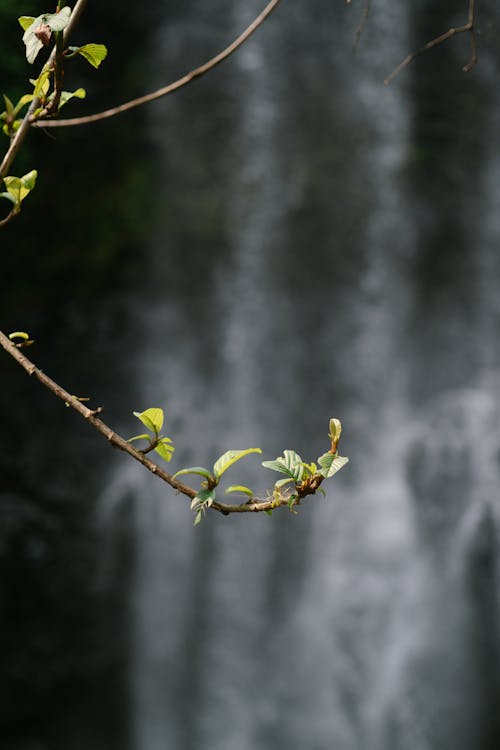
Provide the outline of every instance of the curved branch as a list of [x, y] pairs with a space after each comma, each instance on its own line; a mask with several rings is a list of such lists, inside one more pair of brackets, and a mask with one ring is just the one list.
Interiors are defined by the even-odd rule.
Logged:
[[[76, 397], [67, 391], [43, 372], [27, 357], [20, 350], [4, 333], [0, 330], [0, 345], [30, 376], [34, 376], [37, 380], [68, 406], [77, 412], [95, 429], [104, 436], [111, 445], [125, 452], [152, 473], [179, 493], [193, 499], [198, 495], [198, 491], [174, 478], [155, 463], [146, 457], [145, 453], [136, 449], [97, 416], [101, 412], [100, 408], [94, 410], [90, 409]], [[234, 513], [257, 512], [264, 512], [288, 505], [287, 497], [262, 499], [254, 498], [243, 504], [228, 504], [215, 501], [210, 508], [225, 515]], [[313, 494], [316, 488], [312, 487], [303, 489], [298, 495], [298, 502], [308, 494]]]
[[18, 212], [17, 213], [14, 207], [4, 218], [0, 220], [0, 227], [2, 227], [9, 223], [17, 214]]
[[58, 120], [32, 120], [32, 126], [47, 128], [76, 126], [104, 120], [168, 95], [187, 85], [196, 79], [202, 76], [214, 68], [226, 59], [242, 45], [257, 29], [277, 6], [281, 0], [271, 0], [264, 9], [240, 35], [227, 47], [204, 64], [194, 69], [179, 79], [155, 91], [99, 113], [80, 117]]
[[471, 41], [471, 58], [468, 63], [463, 66], [462, 70], [468, 73], [477, 62], [477, 55], [475, 35], [474, 31], [475, 15], [475, 0], [469, 0], [467, 21], [463, 26], [450, 28], [448, 31], [433, 39], [418, 50], [408, 55], [390, 74], [383, 82], [387, 85], [405, 68], [417, 57], [421, 54], [441, 44], [456, 35], [463, 33], [469, 33]]

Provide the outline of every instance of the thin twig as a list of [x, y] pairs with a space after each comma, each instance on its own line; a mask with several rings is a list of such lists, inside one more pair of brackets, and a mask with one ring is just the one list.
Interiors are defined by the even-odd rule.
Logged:
[[257, 29], [277, 6], [281, 0], [271, 0], [261, 13], [251, 23], [229, 46], [205, 63], [191, 71], [179, 79], [155, 91], [99, 113], [75, 118], [51, 120], [37, 120], [32, 122], [32, 126], [48, 128], [76, 126], [95, 122], [112, 117], [170, 94], [185, 86], [210, 71], [226, 59], [242, 45]]
[[354, 48], [356, 50], [359, 44], [362, 35], [366, 26], [370, 12], [371, 8], [371, 0], [366, 0], [365, 6], [364, 6], [358, 27], [356, 31], [355, 37]]
[[448, 31], [433, 39], [418, 50], [408, 55], [390, 74], [383, 82], [387, 85], [406, 67], [410, 64], [421, 54], [443, 43], [454, 36], [463, 33], [469, 33], [471, 41], [471, 60], [461, 69], [467, 73], [477, 62], [477, 53], [474, 29], [475, 17], [475, 0], [469, 0], [467, 23], [459, 27], [451, 27]]
[[9, 223], [17, 214], [19, 212], [17, 212], [14, 207], [4, 218], [0, 220], [0, 227], [2, 227]]
[[[84, 405], [80, 399], [70, 393], [43, 372], [27, 357], [20, 350], [4, 333], [0, 331], [0, 345], [29, 375], [34, 377], [57, 397], [78, 413], [95, 429], [105, 437], [110, 444], [126, 453], [137, 461], [148, 470], [178, 492], [193, 500], [198, 494], [197, 490], [180, 482], [162, 468], [146, 457], [145, 452], [136, 449], [97, 416], [101, 409], [93, 410]], [[215, 501], [210, 508], [225, 515], [233, 513], [258, 512], [264, 512], [288, 505], [288, 500], [285, 496], [278, 498], [270, 497], [264, 500], [257, 498], [252, 498], [244, 504], [228, 504]], [[318, 476], [316, 484], [299, 492], [299, 500], [307, 495], [315, 492], [321, 480]]]

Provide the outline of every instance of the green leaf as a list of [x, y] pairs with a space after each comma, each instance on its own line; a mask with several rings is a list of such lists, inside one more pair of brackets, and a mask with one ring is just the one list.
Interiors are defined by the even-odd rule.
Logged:
[[318, 458], [318, 462], [321, 468], [320, 473], [326, 478], [331, 478], [335, 474], [349, 462], [349, 458], [340, 456], [327, 452]]
[[214, 475], [218, 480], [228, 468], [245, 456], [252, 453], [262, 453], [261, 448], [249, 448], [251, 449], [239, 450], [230, 450], [221, 455], [215, 463], [213, 467]]
[[101, 44], [90, 43], [80, 47], [72, 47], [68, 48], [75, 54], [78, 54], [85, 58], [96, 70], [100, 65], [102, 61], [106, 58], [108, 51], [105, 45]]
[[33, 97], [39, 97], [44, 96], [48, 93], [50, 86], [50, 77], [51, 73], [49, 69], [43, 70], [37, 79], [30, 79], [30, 81], [34, 87]]
[[262, 465], [266, 468], [282, 473], [293, 479], [295, 483], [299, 483], [302, 479], [304, 469], [302, 459], [295, 451], [289, 450], [285, 450], [283, 456], [271, 461], [262, 462]]
[[286, 478], [278, 480], [275, 484], [275, 487], [279, 489], [285, 485], [289, 483], [295, 483], [294, 479], [290, 477], [286, 477]]
[[36, 17], [26, 16], [22, 16], [18, 18], [18, 21], [25, 32], [30, 26], [31, 26], [36, 19], [34, 18]]
[[53, 32], [60, 32], [64, 30], [68, 23], [70, 19], [72, 11], [69, 6], [64, 6], [58, 13], [45, 15], [45, 23], [50, 26], [50, 27]]
[[151, 435], [148, 433], [143, 433], [143, 434], [131, 437], [132, 438], [127, 439], [127, 442], [132, 442], [138, 440], [144, 439], [151, 440]]
[[253, 498], [253, 491], [249, 488], [245, 486], [241, 485], [232, 485], [225, 490], [225, 494], [236, 493], [242, 493], [246, 495], [251, 498]]
[[67, 103], [70, 99], [75, 98], [84, 99], [86, 96], [86, 90], [83, 88], [79, 88], [73, 92], [63, 91], [61, 93], [59, 105], [59, 109]]
[[155, 448], [155, 452], [159, 454], [165, 461], [169, 462], [171, 459], [175, 449], [170, 440], [168, 439], [162, 439]]
[[23, 95], [16, 105], [13, 112], [13, 117], [17, 116], [22, 108], [33, 100], [34, 96], [33, 94], [25, 94], [27, 95]]
[[195, 517], [194, 524], [194, 526], [198, 525], [201, 522], [203, 513], [202, 512], [201, 508], [197, 513]]
[[263, 512], [269, 516], [272, 516], [273, 511], [272, 509], [268, 509]]
[[342, 426], [340, 420], [336, 418], [331, 418], [329, 424], [329, 437], [331, 441], [331, 453], [336, 453], [342, 430]]
[[17, 338], [20, 338], [24, 340], [29, 340], [29, 334], [25, 332], [20, 331], [16, 331], [9, 334], [9, 339], [13, 340]]
[[322, 487], [318, 487], [316, 490], [316, 491], [321, 493], [326, 499], [327, 495], [325, 491]]
[[215, 499], [216, 495], [214, 489], [203, 489], [198, 492], [197, 496], [196, 496], [202, 506], [206, 507], [211, 507]]
[[18, 207], [31, 191], [34, 188], [37, 176], [37, 170], [33, 170], [20, 178], [12, 176], [7, 176], [3, 178], [3, 180], [7, 189], [7, 193], [2, 193], [1, 196], [7, 198], [12, 201]]
[[177, 471], [172, 478], [174, 479], [179, 476], [189, 474], [194, 474], [202, 476], [209, 480], [212, 479], [212, 475], [210, 474], [209, 470], [203, 467], [199, 467], [195, 466]]
[[7, 95], [3, 94], [3, 98], [5, 103], [6, 109], [6, 115], [11, 118], [14, 116], [14, 106], [12, 102]]
[[157, 435], [160, 431], [163, 425], [164, 417], [163, 410], [160, 408], [150, 408], [140, 413], [134, 411], [133, 414], [149, 429]]

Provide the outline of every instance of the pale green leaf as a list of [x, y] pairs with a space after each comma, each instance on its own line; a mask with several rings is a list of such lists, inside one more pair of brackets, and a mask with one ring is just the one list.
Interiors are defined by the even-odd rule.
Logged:
[[295, 483], [294, 479], [290, 477], [286, 477], [284, 478], [279, 480], [275, 483], [275, 487], [279, 489], [289, 483]]
[[25, 32], [22, 38], [26, 48], [26, 56], [29, 63], [33, 63], [43, 46], [43, 43], [36, 36], [34, 32], [39, 26], [45, 22], [45, 15], [42, 14], [32, 20], [31, 24], [27, 25], [27, 19], [31, 17], [22, 16], [18, 19]]
[[[7, 193], [12, 197], [8, 198], [16, 205], [20, 205], [29, 193], [34, 188], [37, 176], [37, 170], [33, 170], [20, 178], [12, 176], [7, 176], [3, 178], [4, 183], [7, 189]], [[6, 194], [2, 193], [2, 197], [10, 197]]]
[[163, 410], [160, 408], [150, 408], [140, 413], [134, 411], [133, 414], [149, 429], [157, 435], [160, 431], [163, 425], [164, 417]]
[[46, 14], [44, 19], [46, 24], [50, 27], [53, 32], [59, 32], [63, 31], [69, 22], [72, 11], [69, 6], [64, 6], [58, 13], [52, 14]]
[[201, 522], [203, 513], [202, 514], [202, 510], [199, 510], [196, 515], [195, 518], [194, 522], [194, 526], [198, 525]]
[[321, 493], [326, 499], [327, 495], [324, 489], [320, 487], [318, 487], [316, 491]]
[[41, 72], [37, 79], [30, 79], [30, 81], [34, 87], [33, 97], [39, 97], [44, 96], [48, 93], [50, 86], [50, 78], [51, 72], [47, 69]]
[[318, 458], [318, 462], [321, 468], [320, 473], [326, 478], [330, 478], [348, 463], [349, 458], [340, 456], [327, 452]]
[[273, 510], [271, 509], [267, 509], [263, 512], [269, 516], [272, 516]]
[[3, 98], [5, 103], [6, 109], [6, 115], [11, 119], [14, 115], [14, 106], [12, 102], [7, 95], [3, 94]]
[[31, 26], [36, 19], [34, 18], [36, 17], [26, 16], [22, 16], [18, 18], [18, 21], [25, 32], [30, 26]]
[[304, 469], [302, 459], [295, 451], [289, 450], [285, 450], [283, 456], [271, 461], [262, 462], [262, 465], [266, 468], [282, 473], [293, 479], [295, 483], [299, 483], [302, 479]]
[[189, 474], [194, 474], [202, 476], [211, 480], [212, 476], [208, 470], [203, 467], [199, 467], [195, 466], [177, 471], [173, 476], [174, 479], [179, 476]]
[[69, 100], [73, 98], [84, 99], [86, 96], [86, 90], [83, 88], [79, 88], [73, 92], [63, 91], [61, 93], [59, 104], [59, 109], [66, 104]]
[[212, 505], [215, 499], [215, 489], [203, 489], [198, 492], [197, 497], [201, 505], [208, 507]]
[[199, 505], [199, 501], [198, 497], [194, 497], [191, 502], [190, 507], [191, 511], [192, 510], [198, 505]]
[[29, 334], [25, 332], [21, 331], [17, 331], [9, 334], [9, 339], [13, 340], [17, 338], [20, 338], [24, 340], [29, 340]]
[[144, 439], [151, 440], [151, 435], [148, 433], [143, 433], [143, 434], [131, 437], [132, 438], [127, 439], [127, 442], [132, 442], [138, 440]]
[[232, 485], [225, 490], [225, 494], [236, 493], [241, 493], [246, 495], [252, 499], [254, 492], [249, 488], [245, 486], [241, 485]]
[[224, 453], [215, 463], [213, 469], [215, 477], [219, 479], [228, 468], [245, 456], [252, 453], [262, 453], [261, 448], [249, 448], [251, 449], [239, 450], [230, 450]]
[[33, 100], [34, 96], [33, 94], [25, 94], [27, 95], [23, 95], [16, 105], [13, 112], [13, 117], [17, 116], [22, 108]]
[[159, 454], [165, 461], [169, 462], [171, 459], [175, 449], [174, 446], [165, 441], [161, 440], [155, 448], [155, 452]]
[[101, 44], [90, 43], [81, 47], [71, 48], [74, 52], [84, 57], [94, 68], [98, 68], [107, 55], [107, 49], [105, 45]]

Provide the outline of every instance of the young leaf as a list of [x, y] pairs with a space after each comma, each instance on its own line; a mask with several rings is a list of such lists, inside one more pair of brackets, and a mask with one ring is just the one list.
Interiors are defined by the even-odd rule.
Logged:
[[[26, 16], [22, 16], [18, 18], [18, 21], [25, 32], [30, 26], [31, 26], [36, 19], [34, 18], [36, 17]], [[41, 16], [38, 18], [42, 18]]]
[[349, 458], [335, 455], [330, 452], [327, 452], [318, 458], [318, 462], [321, 468], [320, 473], [326, 478], [330, 478], [348, 463]]
[[224, 453], [215, 463], [213, 467], [214, 475], [218, 480], [228, 468], [245, 456], [252, 453], [262, 453], [261, 448], [249, 448], [251, 449], [239, 450], [230, 450]]
[[201, 522], [202, 518], [202, 511], [200, 508], [197, 513], [195, 517], [194, 526], [198, 525]]
[[75, 98], [84, 99], [86, 96], [86, 90], [83, 88], [79, 88], [73, 92], [63, 91], [61, 93], [58, 110], [65, 105], [70, 99]]
[[273, 461], [262, 462], [263, 466], [272, 470], [277, 471], [286, 475], [292, 479], [297, 483], [302, 480], [304, 469], [302, 459], [295, 451], [285, 449], [283, 457], [279, 457]]
[[58, 13], [52, 14], [46, 14], [44, 18], [46, 24], [50, 27], [53, 32], [59, 32], [63, 31], [69, 22], [72, 11], [69, 6], [64, 6]]
[[1, 114], [5, 114], [8, 116], [7, 117], [11, 118], [16, 115], [14, 115], [14, 106], [12, 102], [7, 95], [3, 94], [3, 96], [6, 108], [6, 112]]
[[107, 55], [107, 49], [105, 45], [101, 44], [90, 43], [80, 47], [72, 47], [68, 48], [75, 54], [78, 54], [85, 58], [94, 68], [98, 68]]
[[154, 449], [164, 460], [168, 462], [171, 460], [173, 453], [175, 449], [170, 440], [168, 439], [162, 439]]
[[214, 489], [202, 489], [197, 493], [197, 498], [202, 506], [206, 507], [210, 507], [213, 503], [215, 499], [216, 494]]
[[13, 340], [17, 338], [19, 338], [23, 340], [29, 340], [29, 334], [25, 332], [17, 331], [9, 334], [9, 339]]
[[50, 77], [51, 73], [50, 70], [42, 70], [41, 74], [39, 75], [37, 79], [30, 79], [30, 83], [34, 86], [33, 96], [38, 97], [44, 96], [48, 93], [50, 86]]
[[294, 479], [290, 477], [286, 477], [286, 478], [278, 480], [275, 484], [275, 487], [279, 489], [285, 485], [289, 483], [295, 483]]
[[140, 413], [134, 411], [133, 414], [149, 429], [157, 435], [160, 431], [163, 425], [164, 417], [163, 410], [160, 408], [150, 408]]
[[203, 467], [196, 467], [196, 466], [177, 471], [172, 478], [174, 479], [179, 476], [189, 474], [194, 474], [202, 476], [209, 480], [212, 479], [212, 476], [208, 470]]
[[39, 26], [45, 22], [45, 17], [43, 14], [31, 20], [33, 21], [28, 25], [26, 21], [32, 17], [23, 16], [18, 19], [25, 32], [22, 38], [26, 48], [26, 57], [29, 63], [33, 63], [43, 46], [43, 42], [37, 38], [34, 32]]
[[34, 96], [33, 94], [25, 94], [27, 95], [23, 95], [16, 105], [13, 112], [13, 116], [16, 117], [24, 106], [29, 103], [33, 100]]
[[144, 433], [139, 435], [131, 437], [132, 438], [127, 439], [127, 442], [135, 442], [133, 441], [144, 439], [151, 440], [151, 435], [148, 433]]
[[7, 176], [3, 178], [4, 183], [7, 189], [7, 193], [2, 193], [1, 196], [11, 200], [15, 206], [19, 207], [21, 203], [31, 191], [34, 188], [37, 176], [37, 170], [33, 170], [20, 178], [12, 176]]
[[252, 499], [254, 493], [251, 489], [245, 486], [241, 485], [232, 485], [225, 490], [225, 494], [236, 493], [242, 493], [246, 495]]
[[331, 418], [329, 424], [329, 437], [331, 441], [331, 452], [336, 453], [342, 430], [342, 426], [340, 420], [336, 418]]

